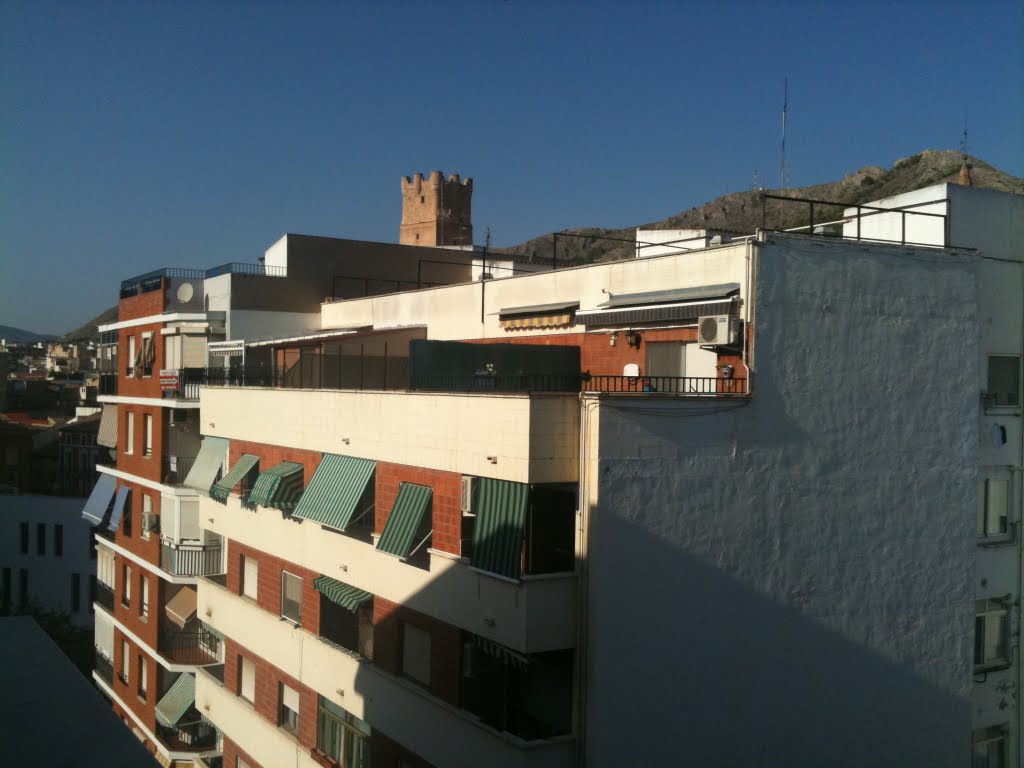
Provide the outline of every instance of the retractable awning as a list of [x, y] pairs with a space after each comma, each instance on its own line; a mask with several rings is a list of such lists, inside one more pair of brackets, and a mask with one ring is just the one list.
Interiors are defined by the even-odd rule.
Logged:
[[108, 528], [112, 531], [116, 531], [121, 522], [125, 509], [126, 503], [130, 494], [131, 488], [128, 486], [122, 486], [118, 488]]
[[225, 503], [236, 485], [240, 482], [254, 469], [258, 469], [259, 457], [249, 454], [243, 454], [231, 469], [226, 476], [212, 485], [209, 492], [210, 498]]
[[291, 512], [302, 493], [303, 487], [303, 465], [293, 462], [285, 461], [262, 472], [255, 483], [247, 500], [249, 504], [275, 508]]
[[294, 508], [293, 517], [311, 520], [325, 526], [342, 531], [349, 525], [365, 492], [376, 467], [375, 461], [325, 453], [308, 486]]
[[529, 657], [488, 639], [481, 637], [477, 635], [473, 635], [473, 644], [480, 650], [505, 664], [511, 665], [519, 669], [524, 669], [528, 665], [530, 661]]
[[579, 301], [502, 308], [499, 313], [499, 323], [504, 329], [538, 328], [566, 326], [571, 324], [573, 312], [579, 307]]
[[479, 484], [479, 491], [473, 539], [473, 553], [471, 565], [476, 568], [511, 578], [517, 579], [521, 576], [522, 548], [529, 495], [529, 485], [520, 483], [481, 477]]
[[229, 441], [225, 438], [205, 437], [203, 441], [198, 455], [183, 483], [185, 487], [189, 487], [207, 495], [221, 472], [226, 459]]
[[168, 601], [165, 607], [165, 613], [170, 621], [182, 628], [196, 615], [197, 607], [197, 594], [195, 589], [189, 586], [181, 588], [175, 596]]
[[188, 673], [182, 673], [156, 705], [155, 712], [157, 721], [162, 725], [169, 728], [175, 728], [195, 702], [195, 677]]
[[408, 557], [417, 543], [415, 539], [432, 497], [432, 488], [408, 483], [401, 483], [398, 495], [377, 545], [378, 550], [404, 559]]
[[355, 612], [359, 606], [374, 597], [371, 593], [357, 588], [326, 576], [319, 576], [313, 583], [314, 588], [330, 601], [351, 612]]
[[614, 325], [674, 321], [690, 321], [706, 315], [732, 314], [735, 310], [737, 296], [741, 286], [737, 282], [684, 288], [627, 294], [614, 294], [606, 301], [593, 308], [577, 310], [576, 319], [585, 325]]
[[101, 525], [106, 516], [112, 499], [116, 490], [117, 480], [113, 475], [101, 474], [83, 508], [82, 517], [93, 525]]
[[101, 418], [99, 430], [97, 436], [97, 444], [109, 448], [115, 448], [117, 444], [118, 428], [118, 407], [115, 405], [104, 405]]

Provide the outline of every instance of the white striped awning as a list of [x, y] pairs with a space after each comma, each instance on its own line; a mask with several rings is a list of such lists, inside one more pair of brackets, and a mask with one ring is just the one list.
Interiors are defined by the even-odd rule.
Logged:
[[117, 444], [118, 430], [118, 406], [107, 404], [103, 408], [97, 439], [98, 445], [110, 448], [116, 448]]

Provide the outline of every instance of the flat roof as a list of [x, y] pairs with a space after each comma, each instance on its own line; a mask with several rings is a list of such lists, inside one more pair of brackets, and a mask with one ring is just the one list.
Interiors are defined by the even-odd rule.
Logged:
[[157, 761], [115, 714], [107, 702], [30, 616], [0, 618], [0, 652], [5, 660], [4, 671], [5, 691], [0, 700], [0, 716], [5, 724], [5, 738], [0, 741], [0, 765], [44, 764], [57, 766], [82, 764], [84, 756], [87, 762], [111, 768], [153, 768]]

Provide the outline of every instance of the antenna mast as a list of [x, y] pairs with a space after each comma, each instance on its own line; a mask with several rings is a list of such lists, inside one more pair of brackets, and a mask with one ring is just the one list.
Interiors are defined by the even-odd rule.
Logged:
[[782, 114], [782, 129], [781, 152], [780, 189], [785, 192], [786, 186], [785, 149], [786, 125], [788, 106], [788, 77], [784, 79], [784, 100]]

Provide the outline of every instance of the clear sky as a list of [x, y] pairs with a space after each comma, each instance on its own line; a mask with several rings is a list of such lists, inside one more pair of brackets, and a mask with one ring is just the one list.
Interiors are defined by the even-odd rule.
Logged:
[[116, 302], [119, 280], [161, 266], [204, 266], [257, 259], [282, 233], [291, 232], [394, 242], [399, 236], [401, 175], [438, 170], [474, 177], [474, 224], [478, 242], [490, 226], [494, 245], [509, 245], [552, 230], [577, 226], [626, 226], [649, 222], [751, 185], [756, 170], [766, 186], [778, 186], [783, 77], [789, 77], [787, 161], [790, 186], [830, 181], [865, 165], [886, 165], [924, 149], [957, 149], [967, 114], [970, 152], [1006, 171], [1024, 177], [1024, 2], [577, 2], [506, 0], [394, 2], [195, 2], [0, 1], [0, 322], [40, 332], [65, 332]]

